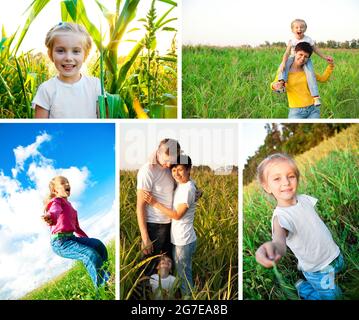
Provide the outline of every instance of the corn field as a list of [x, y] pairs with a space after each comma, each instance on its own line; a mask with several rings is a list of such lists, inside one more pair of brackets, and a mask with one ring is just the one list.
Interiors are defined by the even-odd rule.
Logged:
[[[177, 118], [177, 67], [176, 28], [174, 24], [177, 19], [172, 13], [177, 6], [177, 2], [170, 0], [153, 0], [149, 10], [145, 17], [138, 17], [136, 13], [141, 0], [114, 1], [116, 9], [113, 13], [98, 0], [92, 0], [96, 3], [99, 13], [107, 20], [107, 27], [95, 25], [89, 18], [86, 12], [85, 0], [62, 0], [58, 9], [61, 13], [62, 22], [73, 22], [83, 25], [90, 35], [96, 47], [96, 56], [89, 62], [88, 69], [91, 75], [101, 79], [102, 93], [98, 100], [101, 118]], [[14, 34], [7, 35], [6, 26], [2, 25], [2, 35], [0, 45], [0, 118], [33, 118], [33, 113], [31, 102], [39, 85], [51, 76], [49, 69], [50, 60], [43, 53], [21, 52], [19, 49], [32, 24], [42, 12], [46, 12], [47, 6], [52, 0], [34, 0], [26, 11], [27, 17], [23, 27], [18, 29]], [[134, 44], [132, 49], [127, 56], [118, 56], [118, 48], [121, 42], [125, 41], [125, 36], [130, 36], [134, 32], [141, 32], [141, 40], [132, 40]], [[162, 32], [168, 32], [174, 35], [168, 45], [167, 53], [160, 55], [157, 46], [157, 35]], [[158, 2], [164, 3], [169, 8], [159, 16], [155, 6]], [[130, 23], [136, 19], [143, 24], [141, 29], [129, 29]], [[105, 40], [107, 34], [109, 39]]]

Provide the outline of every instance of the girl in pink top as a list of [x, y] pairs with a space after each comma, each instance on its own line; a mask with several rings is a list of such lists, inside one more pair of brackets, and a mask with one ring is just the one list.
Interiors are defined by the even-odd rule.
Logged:
[[108, 260], [108, 255], [106, 247], [100, 240], [88, 237], [84, 231], [80, 227], [77, 212], [67, 199], [70, 195], [71, 189], [69, 182], [64, 176], [56, 176], [50, 181], [49, 185], [50, 193], [48, 197], [45, 201], [45, 214], [42, 219], [51, 226], [51, 244], [53, 251], [61, 257], [78, 260], [82, 261], [88, 272], [95, 287], [98, 288], [107, 282], [109, 278], [109, 273], [105, 269], [103, 265]]

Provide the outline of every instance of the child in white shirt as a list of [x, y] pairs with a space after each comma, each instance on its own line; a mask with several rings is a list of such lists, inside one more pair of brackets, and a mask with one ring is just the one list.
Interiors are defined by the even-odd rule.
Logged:
[[316, 199], [310, 196], [297, 194], [297, 189], [300, 173], [293, 159], [284, 154], [274, 154], [262, 161], [257, 170], [259, 181], [265, 191], [276, 199], [277, 203], [272, 219], [272, 240], [261, 245], [256, 252], [256, 261], [268, 269], [281, 259], [286, 253], [286, 245], [290, 248], [298, 260], [298, 269], [302, 271], [306, 281], [301, 280], [296, 283], [296, 287], [301, 298], [305, 300], [334, 300], [340, 298], [341, 292], [335, 281], [335, 274], [341, 270], [344, 264], [342, 255], [339, 248], [334, 241], [330, 232], [315, 210]]
[[35, 118], [97, 118], [97, 104], [98, 96], [101, 95], [101, 86], [99, 78], [85, 76], [80, 70], [90, 51], [92, 43], [90, 37], [85, 28], [77, 24], [65, 22], [61, 23], [51, 28], [46, 37], [45, 43], [48, 49], [48, 55], [58, 71], [58, 75], [41, 84], [32, 103], [35, 113]]
[[172, 259], [165, 255], [162, 255], [158, 263], [157, 268], [158, 273], [151, 275], [150, 279], [150, 283], [155, 300], [164, 300], [173, 299], [175, 294], [176, 277], [170, 274], [172, 267]]

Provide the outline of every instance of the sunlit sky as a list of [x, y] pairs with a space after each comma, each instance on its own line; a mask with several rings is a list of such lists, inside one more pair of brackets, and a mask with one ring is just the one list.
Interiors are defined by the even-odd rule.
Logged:
[[[46, 48], [44, 42], [47, 31], [55, 24], [59, 23], [61, 20], [60, 6], [61, 0], [52, 0], [45, 7], [32, 24], [19, 50], [25, 52], [32, 49], [39, 51], [46, 52]], [[6, 1], [6, 5], [2, 5], [0, 13], [0, 24], [4, 25], [7, 34], [11, 34], [15, 32], [19, 25], [23, 26], [28, 14], [25, 11], [34, 0], [16, 0], [14, 1]], [[132, 21], [127, 30], [135, 28], [141, 28], [141, 31], [136, 31], [124, 36], [123, 40], [137, 40], [143, 37], [144, 33], [143, 22], [136, 21], [141, 18], [145, 18], [152, 1], [148, 0], [141, 0], [138, 6], [136, 18]], [[101, 22], [103, 30], [107, 30], [107, 23], [94, 0], [84, 0], [86, 7], [86, 11], [91, 21], [100, 29]], [[174, 33], [163, 31], [158, 33], [157, 43], [157, 47], [161, 53], [165, 53], [170, 46]], [[156, 3], [157, 17], [162, 16], [171, 6], [158, 0]], [[135, 44], [132, 42], [122, 42], [119, 47], [119, 53], [123, 55], [127, 54]], [[116, 7], [116, 0], [101, 0], [100, 2], [108, 9], [114, 12]], [[176, 7], [167, 18], [177, 17], [178, 11]], [[178, 21], [173, 21], [167, 25], [178, 29]]]
[[303, 0], [299, 1], [293, 0], [284, 1], [252, 0], [248, 1], [238, 0], [183, 0], [182, 11], [182, 34], [183, 44], [201, 44], [221, 46], [236, 46], [244, 44], [255, 46], [267, 41], [272, 42], [282, 41], [287, 42], [292, 35], [290, 27], [290, 23], [297, 18], [303, 19], [307, 22], [308, 28], [306, 34], [316, 41], [323, 41], [332, 40], [341, 41], [359, 39], [359, 0]]
[[214, 169], [225, 166], [237, 165], [238, 161], [238, 125], [234, 123], [207, 123], [203, 122], [192, 122], [180, 123], [176, 122], [158, 123], [154, 124], [150, 123], [133, 123], [120, 125], [120, 169], [132, 170], [137, 169], [147, 162], [148, 158], [156, 149], [160, 141], [165, 138], [172, 138], [178, 140], [184, 153], [188, 154], [191, 157], [193, 165], [207, 165]]

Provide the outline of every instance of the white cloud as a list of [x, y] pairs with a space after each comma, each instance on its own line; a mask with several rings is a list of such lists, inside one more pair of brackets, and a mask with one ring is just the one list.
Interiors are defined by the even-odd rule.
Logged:
[[[79, 200], [90, 183], [90, 172], [87, 167], [78, 168], [73, 166], [68, 168], [57, 168], [53, 166], [54, 161], [43, 156], [39, 150], [40, 145], [51, 140], [51, 136], [47, 134], [40, 134], [34, 143], [28, 146], [20, 146], [14, 149], [16, 160], [16, 167], [12, 169], [13, 177], [6, 176], [3, 171], [0, 171], [0, 231], [1, 235], [0, 248], [0, 299], [17, 299], [69, 268], [73, 261], [59, 257], [53, 253], [50, 244], [50, 232], [48, 227], [40, 218], [43, 212], [43, 200], [48, 192], [48, 183], [55, 175], [64, 175], [69, 179], [71, 186], [71, 200], [75, 207], [81, 206]], [[106, 241], [114, 236], [115, 225], [114, 220], [114, 209], [112, 208], [107, 212], [97, 213], [79, 223], [90, 237], [98, 237], [102, 240]], [[19, 171], [25, 172], [33, 187], [24, 187], [16, 177]]]
[[38, 149], [39, 149], [42, 144], [51, 140], [51, 136], [49, 135], [46, 132], [36, 137], [36, 141], [33, 143], [25, 147], [21, 146], [18, 146], [14, 151], [16, 163], [16, 167], [12, 169], [12, 173], [14, 178], [16, 178], [17, 174], [24, 169], [24, 164], [27, 159], [31, 157], [40, 157], [40, 160], [45, 162], [50, 160], [48, 160], [42, 156]]

